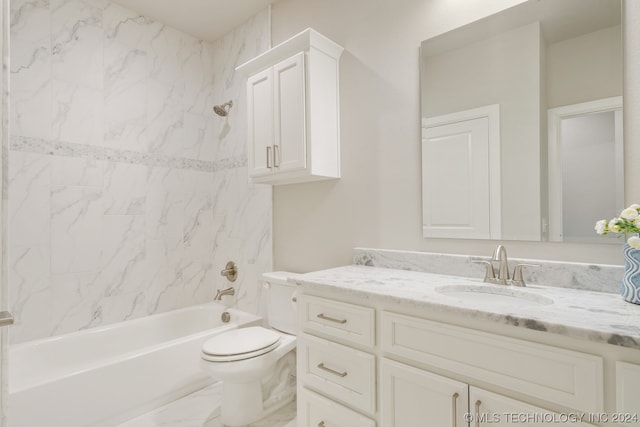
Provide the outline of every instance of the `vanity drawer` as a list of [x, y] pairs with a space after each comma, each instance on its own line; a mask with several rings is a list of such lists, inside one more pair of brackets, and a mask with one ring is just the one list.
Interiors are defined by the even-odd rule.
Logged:
[[386, 354], [397, 356], [442, 369], [461, 375], [541, 399], [576, 409], [594, 412], [603, 410], [603, 362], [601, 357], [473, 330], [393, 313], [382, 312], [381, 348]]
[[343, 402], [353, 407], [371, 414], [375, 413], [376, 382], [375, 377], [375, 356], [361, 351], [303, 333], [299, 340], [297, 350], [298, 378], [302, 384]]
[[335, 427], [376, 427], [375, 421], [341, 405], [304, 388], [301, 388], [298, 397], [298, 404], [297, 425], [300, 427], [314, 427], [318, 426]]
[[303, 331], [315, 333], [331, 338], [335, 338], [350, 344], [357, 344], [370, 348], [375, 345], [375, 309], [323, 298], [301, 294], [298, 301], [299, 319]]

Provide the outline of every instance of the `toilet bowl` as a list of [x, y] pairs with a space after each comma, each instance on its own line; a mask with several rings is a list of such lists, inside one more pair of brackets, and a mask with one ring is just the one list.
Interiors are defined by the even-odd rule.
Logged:
[[231, 330], [215, 336], [204, 343], [201, 353], [201, 367], [216, 379], [222, 381], [221, 422], [227, 426], [242, 426], [259, 420], [293, 400], [295, 396], [295, 376], [296, 318], [294, 298], [295, 285], [287, 282], [286, 278], [295, 274], [285, 272], [264, 273], [263, 278], [267, 294], [267, 327], [256, 326]]

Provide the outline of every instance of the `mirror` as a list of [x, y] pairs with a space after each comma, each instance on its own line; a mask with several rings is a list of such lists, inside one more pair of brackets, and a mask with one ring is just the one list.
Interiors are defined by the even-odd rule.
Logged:
[[[491, 16], [422, 42], [420, 52], [423, 207], [423, 237], [496, 239], [511, 240], [592, 242], [605, 243], [609, 240], [595, 234], [593, 227], [597, 220], [614, 216], [622, 209], [623, 192], [621, 163], [622, 137], [622, 63], [621, 0], [530, 0]], [[587, 178], [593, 170], [598, 170], [601, 187], [597, 192]], [[599, 136], [598, 141], [587, 141], [584, 135]]]

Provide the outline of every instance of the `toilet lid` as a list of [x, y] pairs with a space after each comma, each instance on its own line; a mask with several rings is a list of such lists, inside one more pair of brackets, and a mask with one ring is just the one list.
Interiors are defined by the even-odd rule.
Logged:
[[215, 336], [205, 342], [202, 349], [203, 357], [212, 361], [227, 361], [240, 360], [258, 356], [266, 353], [272, 350], [278, 346], [281, 337], [277, 332], [257, 326], [253, 327], [240, 328], [225, 332]]

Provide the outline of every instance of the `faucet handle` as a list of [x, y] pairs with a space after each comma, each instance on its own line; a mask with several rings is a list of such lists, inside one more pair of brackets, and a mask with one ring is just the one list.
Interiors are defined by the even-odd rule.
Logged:
[[523, 277], [522, 271], [522, 267], [539, 267], [542, 265], [538, 264], [522, 263], [521, 264], [517, 264], [514, 269], [513, 278], [510, 283], [514, 286], [526, 287], [526, 284]]
[[227, 278], [230, 282], [234, 282], [237, 278], [238, 274], [238, 270], [236, 264], [232, 261], [228, 261], [224, 269], [220, 271], [221, 276], [223, 276]]
[[471, 260], [472, 263], [482, 264], [486, 264], [486, 269], [485, 273], [484, 282], [491, 283], [495, 280], [495, 273], [492, 262], [487, 260], [482, 260], [479, 259], [475, 260]]

